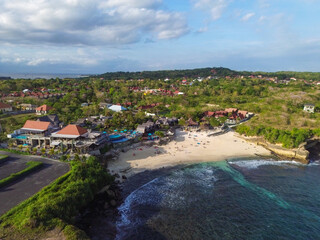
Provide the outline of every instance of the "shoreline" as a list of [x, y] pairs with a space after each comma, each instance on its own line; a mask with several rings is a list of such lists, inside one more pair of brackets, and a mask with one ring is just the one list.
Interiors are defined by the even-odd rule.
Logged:
[[108, 168], [111, 174], [117, 174], [119, 179], [126, 178], [148, 170], [153, 170], [181, 165], [185, 165], [206, 162], [214, 162], [221, 161], [232, 158], [255, 157], [259, 156], [272, 156], [271, 152], [263, 147], [246, 141], [238, 136], [238, 134], [232, 131], [226, 133], [218, 136], [212, 136], [208, 137], [206, 132], [190, 132], [177, 129], [175, 138], [170, 142], [165, 145], [142, 146], [131, 149], [126, 152], [121, 152], [118, 158], [108, 162]]

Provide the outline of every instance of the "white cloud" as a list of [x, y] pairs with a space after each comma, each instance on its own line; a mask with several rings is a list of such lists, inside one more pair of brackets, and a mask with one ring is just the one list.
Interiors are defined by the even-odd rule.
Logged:
[[247, 21], [255, 15], [255, 13], [249, 13], [245, 15], [240, 19], [243, 21]]
[[217, 20], [217, 19], [221, 18], [222, 14], [225, 9], [229, 4], [231, 0], [192, 0], [193, 3], [195, 8], [205, 11], [209, 12], [210, 15], [213, 20]]
[[132, 43], [141, 40], [142, 36], [146, 35], [160, 39], [167, 39], [180, 37], [188, 32], [188, 26], [184, 15], [178, 12], [173, 12], [161, 9], [162, 0], [2, 0], [0, 3], [0, 41], [4, 42], [19, 43], [40, 43], [98, 45], [118, 45]]

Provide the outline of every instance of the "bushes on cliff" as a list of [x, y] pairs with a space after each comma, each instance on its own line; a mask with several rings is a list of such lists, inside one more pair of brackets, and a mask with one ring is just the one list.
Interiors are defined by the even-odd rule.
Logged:
[[236, 129], [237, 132], [242, 135], [251, 136], [262, 136], [268, 141], [272, 143], [281, 143], [283, 147], [288, 148], [295, 148], [305, 141], [313, 135], [313, 131], [306, 129], [299, 129], [295, 128], [291, 131], [287, 130], [283, 130], [270, 127], [266, 127], [262, 125], [256, 126], [239, 125]]
[[[35, 195], [12, 209], [0, 218], [0, 229], [12, 229], [9, 231], [18, 232], [38, 232], [50, 230], [58, 226], [63, 229], [66, 226], [73, 223], [73, 217], [76, 216], [79, 210], [93, 200], [94, 194], [104, 186], [104, 185], [109, 184], [113, 181], [113, 177], [108, 174], [101, 166], [94, 157], [90, 157], [84, 162], [71, 161], [71, 170], [66, 174], [58, 179], [48, 186], [43, 189]], [[9, 233], [0, 231], [0, 237]]]

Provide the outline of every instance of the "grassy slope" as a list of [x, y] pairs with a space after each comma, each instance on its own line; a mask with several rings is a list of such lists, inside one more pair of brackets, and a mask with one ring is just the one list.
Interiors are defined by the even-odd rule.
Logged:
[[3, 132], [0, 133], [0, 139], [6, 139], [6, 135], [13, 132], [13, 131], [18, 129], [22, 127], [26, 121], [27, 120], [31, 120], [36, 119], [36, 115], [33, 113], [31, 114], [24, 114], [8, 116], [0, 116], [0, 123], [2, 127], [3, 131]]

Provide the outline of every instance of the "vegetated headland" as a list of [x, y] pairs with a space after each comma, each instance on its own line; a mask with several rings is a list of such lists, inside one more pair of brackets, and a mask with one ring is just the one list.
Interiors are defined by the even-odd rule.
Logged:
[[[311, 159], [318, 159], [320, 130], [320, 73], [284, 72], [267, 73], [263, 72], [241, 72], [223, 68], [204, 68], [202, 69], [186, 70], [108, 73], [81, 78], [23, 79], [5, 79], [0, 81], [0, 140], [3, 150], [30, 155], [37, 155], [70, 162], [71, 170], [28, 200], [20, 204], [1, 217], [1, 225], [0, 238], [11, 239], [41, 238], [50, 231], [54, 235], [62, 234], [72, 239], [86, 238], [86, 234], [74, 226], [74, 217], [90, 202], [101, 188], [112, 183], [114, 177], [119, 181], [123, 181], [132, 175], [145, 170], [190, 163], [201, 161], [221, 160], [231, 157], [269, 155], [269, 150], [279, 155], [306, 163]], [[263, 145], [267, 150], [255, 144]], [[96, 160], [89, 156], [97, 156]], [[105, 169], [109, 167], [109, 175]]]

